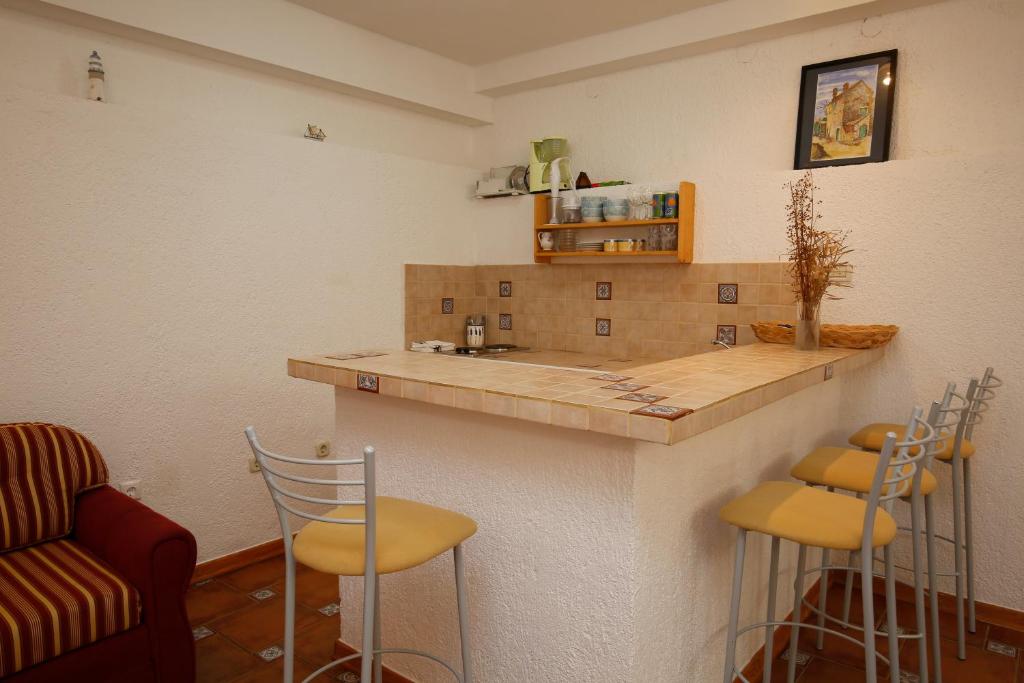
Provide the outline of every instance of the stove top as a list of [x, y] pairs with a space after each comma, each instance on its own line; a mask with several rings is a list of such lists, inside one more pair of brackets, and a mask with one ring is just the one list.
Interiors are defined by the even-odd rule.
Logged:
[[529, 350], [529, 347], [519, 346], [511, 344], [491, 344], [481, 347], [457, 346], [454, 351], [444, 352], [450, 355], [460, 355], [475, 356], [497, 354], [505, 353], [515, 351], [524, 351]]

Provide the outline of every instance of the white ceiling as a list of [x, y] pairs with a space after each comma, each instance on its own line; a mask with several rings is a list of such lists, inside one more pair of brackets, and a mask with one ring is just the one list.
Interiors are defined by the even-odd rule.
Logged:
[[712, 4], [721, 0], [376, 0], [289, 0], [295, 3], [337, 19], [469, 65], [485, 64], [511, 56], [638, 24]]

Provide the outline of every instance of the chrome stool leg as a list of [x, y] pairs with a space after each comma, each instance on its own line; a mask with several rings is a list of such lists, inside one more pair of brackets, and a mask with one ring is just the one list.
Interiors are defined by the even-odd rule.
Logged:
[[779, 559], [781, 539], [777, 537], [772, 537], [771, 554], [769, 575], [768, 602], [766, 620], [768, 624], [765, 630], [765, 642], [763, 658], [764, 659], [762, 681], [767, 682], [771, 680], [774, 656], [774, 636], [775, 626], [771, 624], [776, 620], [776, 608]]
[[804, 579], [807, 547], [801, 543], [799, 548], [797, 565], [794, 586], [795, 592], [788, 660], [787, 675], [787, 683], [794, 683], [797, 662], [799, 635], [803, 600]]
[[462, 663], [462, 683], [472, 683], [469, 631], [468, 604], [465, 582], [465, 577], [461, 545], [456, 545], [453, 549], [457, 603], [459, 622]]
[[[380, 577], [376, 576], [374, 582], [374, 639], [373, 648], [375, 652], [382, 649], [381, 626], [380, 593]], [[374, 665], [373, 679], [374, 683], [382, 683], [383, 678], [382, 674], [383, 664], [382, 662], [383, 654], [379, 653], [373, 655]]]
[[960, 465], [958, 458], [954, 456], [952, 467], [954, 540], [953, 545], [955, 584], [957, 631], [957, 657], [961, 660], [966, 660], [966, 644], [964, 604], [963, 527], [961, 496], [963, 490]]
[[964, 499], [964, 515], [967, 595], [968, 610], [967, 619], [967, 628], [971, 633], [975, 633], [977, 629], [976, 620], [975, 587], [972, 518], [972, 489], [970, 467], [970, 460], [962, 459], [963, 473]]
[[286, 583], [285, 598], [284, 652], [283, 659], [283, 683], [292, 683], [294, 675], [294, 644], [295, 636], [294, 632], [295, 618], [296, 582], [295, 576], [296, 564], [292, 553], [290, 539], [286, 539], [285, 544]]
[[360, 681], [372, 682], [373, 654], [373, 644], [375, 619], [374, 592], [375, 576], [373, 572], [367, 572], [364, 578], [363, 625], [361, 647], [361, 672]]
[[863, 634], [865, 665], [865, 683], [877, 683], [877, 669], [875, 639], [875, 621], [873, 597], [874, 559], [870, 546], [862, 548], [859, 554], [861, 565], [861, 583], [863, 618]]
[[885, 572], [886, 618], [889, 650], [888, 655], [889, 659], [890, 679], [891, 683], [900, 683], [898, 627], [897, 620], [895, 582], [895, 569], [891, 544], [884, 547], [883, 553]]
[[929, 683], [929, 676], [927, 656], [927, 632], [925, 610], [924, 583], [924, 568], [921, 545], [921, 529], [922, 503], [920, 492], [915, 492], [911, 497], [910, 503], [911, 509], [912, 559], [913, 563], [916, 631], [918, 635], [918, 672], [920, 683]]
[[740, 528], [737, 535], [729, 622], [728, 625], [724, 674], [722, 683], [733, 683], [735, 667], [735, 654], [741, 593], [744, 560], [747, 531]]
[[[850, 619], [850, 612], [852, 600], [852, 592], [854, 580], [854, 571], [853, 567], [857, 566], [858, 551], [850, 551], [848, 564], [852, 568], [847, 571], [846, 582], [844, 588], [844, 597], [842, 617], [844, 623], [843, 628], [846, 629]], [[863, 495], [859, 492], [855, 494], [857, 499], [862, 499]]]
[[933, 666], [936, 683], [942, 683], [941, 644], [939, 621], [938, 592], [935, 546], [935, 535], [933, 505], [932, 496], [924, 496], [928, 580], [929, 608], [931, 620], [931, 645]]

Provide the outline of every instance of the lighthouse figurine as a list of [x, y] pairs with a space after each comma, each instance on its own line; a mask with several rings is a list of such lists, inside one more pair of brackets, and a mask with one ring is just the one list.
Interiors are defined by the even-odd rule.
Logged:
[[105, 74], [99, 54], [94, 49], [89, 58], [89, 67], [88, 71], [89, 85], [89, 90], [88, 99], [96, 101], [104, 102], [104, 86]]

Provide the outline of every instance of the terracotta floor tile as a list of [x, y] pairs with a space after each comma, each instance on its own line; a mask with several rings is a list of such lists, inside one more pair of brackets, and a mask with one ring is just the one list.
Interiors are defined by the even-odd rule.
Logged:
[[[992, 625], [988, 634], [988, 638], [995, 641], [1016, 647], [1020, 649], [1024, 649], [1024, 633], [998, 626]], [[981, 631], [981, 624], [979, 621], [977, 630]]]
[[[967, 650], [967, 661], [962, 661], [956, 658], [956, 642], [943, 640], [942, 653], [943, 679], [944, 683], [1006, 683], [1013, 680], [1017, 672], [1017, 665], [1020, 655], [1015, 658], [989, 652], [979, 647], [969, 646]], [[908, 670], [916, 671], [917, 654], [915, 648], [906, 648], [901, 664]]]
[[[773, 662], [773, 668], [770, 683], [786, 683], [788, 662], [780, 656]], [[806, 668], [806, 663], [803, 667], [798, 664], [796, 671], [797, 681]], [[764, 680], [760, 677], [751, 683], [757, 683]]]
[[[297, 602], [313, 609], [318, 609], [326, 605], [339, 602], [339, 580], [337, 576], [322, 573], [307, 568], [297, 574], [296, 583], [297, 592], [296, 596]], [[281, 595], [285, 593], [285, 580], [281, 580], [273, 584], [272, 589]]]
[[285, 571], [284, 557], [280, 556], [262, 561], [242, 568], [223, 576], [218, 579], [243, 592], [248, 593], [257, 589], [268, 587], [284, 577]]
[[233, 679], [257, 666], [259, 660], [238, 646], [219, 634], [215, 634], [196, 642], [197, 683], [222, 683]]
[[[282, 597], [276, 597], [252, 605], [227, 616], [212, 621], [208, 625], [212, 630], [225, 636], [254, 654], [268, 646], [280, 644], [283, 638], [284, 624], [284, 601]], [[305, 629], [321, 617], [314, 611], [302, 605], [296, 605], [296, 632]]]
[[[800, 651], [816, 657], [825, 659], [863, 670], [864, 664], [863, 649], [858, 645], [831, 634], [825, 634], [823, 650], [816, 649], [817, 631], [802, 629], [800, 633]], [[842, 615], [843, 588], [833, 586], [829, 593], [827, 601], [827, 613], [838, 617]], [[862, 605], [859, 591], [854, 590], [851, 605], [851, 623], [859, 624], [863, 622]], [[884, 618], [884, 600], [876, 596], [874, 603], [877, 624]], [[883, 635], [876, 638], [876, 647], [884, 657], [888, 652], [887, 638]], [[847, 633], [854, 638], [862, 638], [861, 632], [851, 628]], [[816, 623], [816, 617], [812, 615], [807, 619], [808, 623]], [[887, 669], [883, 663], [879, 661], [879, 670]], [[833, 623], [830, 627], [835, 629], [838, 625]]]
[[810, 662], [801, 676], [797, 678], [798, 683], [864, 683], [864, 672], [855, 668], [820, 658], [815, 656]]
[[[283, 672], [283, 663], [280, 658], [273, 662], [267, 663], [260, 661], [256, 667], [236, 678], [231, 680], [231, 683], [281, 683]], [[302, 681], [320, 666], [297, 659], [294, 668], [294, 681]], [[320, 675], [314, 681], [318, 683], [327, 683], [333, 681], [328, 672]]]
[[304, 659], [320, 665], [334, 659], [334, 647], [341, 634], [341, 623], [338, 616], [328, 617], [317, 615], [317, 619], [310, 625], [296, 632], [296, 655]]
[[218, 580], [214, 580], [209, 583], [190, 589], [186, 595], [187, 608], [190, 620], [193, 626], [204, 624], [215, 618], [229, 613], [253, 603], [253, 600], [244, 593]]

